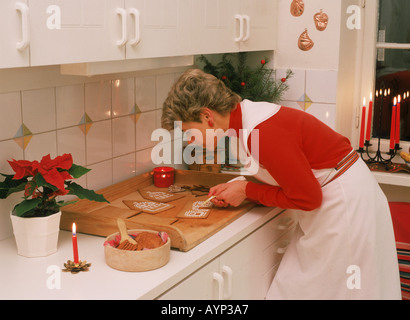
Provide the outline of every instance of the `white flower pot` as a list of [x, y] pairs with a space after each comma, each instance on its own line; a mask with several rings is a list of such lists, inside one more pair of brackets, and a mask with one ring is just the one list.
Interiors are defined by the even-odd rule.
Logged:
[[20, 217], [11, 214], [11, 219], [15, 238], [17, 246], [17, 253], [22, 256], [29, 257], [43, 257], [54, 253], [57, 251], [57, 247], [59, 231], [61, 212], [45, 217], [32, 217], [28, 218]]

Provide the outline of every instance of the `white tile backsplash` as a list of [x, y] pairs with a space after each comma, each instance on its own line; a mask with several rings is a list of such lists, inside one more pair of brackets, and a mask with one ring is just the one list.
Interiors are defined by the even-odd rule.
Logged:
[[94, 122], [91, 127], [86, 136], [86, 146], [87, 165], [89, 165], [106, 160], [111, 159], [113, 155], [112, 150], [113, 149], [112, 142], [112, 126], [111, 128], [112, 120], [105, 120], [103, 121]]
[[22, 108], [23, 122], [26, 126], [33, 134], [43, 132], [54, 130], [56, 129], [56, 119], [55, 96], [55, 88], [48, 88], [44, 89], [22, 91]]
[[135, 160], [136, 156], [135, 152], [128, 154], [115, 158], [113, 158], [113, 183], [116, 183], [127, 179], [135, 175]]
[[[337, 80], [338, 72], [334, 70], [305, 69], [291, 69], [294, 73], [293, 77], [288, 80], [289, 90], [284, 93], [281, 103], [282, 105], [302, 110], [313, 115], [333, 129], [335, 129], [336, 121], [336, 108]], [[278, 69], [276, 72], [276, 79], [280, 79], [284, 77], [286, 73], [286, 69]]]
[[0, 94], [0, 141], [3, 140], [10, 139], [14, 137], [22, 135], [21, 128], [22, 122], [21, 107], [21, 103], [20, 92], [11, 92], [13, 93]]
[[115, 118], [112, 120], [113, 140], [113, 157], [115, 157], [126, 154], [131, 152], [135, 152], [135, 123], [134, 118], [129, 116]]
[[85, 86], [82, 84], [77, 85], [56, 87], [56, 106], [57, 124], [57, 128], [62, 128], [71, 126], [76, 125], [80, 123], [85, 111], [84, 102], [84, 87]]
[[72, 156], [75, 164], [85, 166], [86, 164], [86, 150], [85, 141], [86, 139], [84, 134], [79, 125], [72, 127], [57, 130], [57, 151], [59, 156], [65, 153], [70, 153]]
[[43, 156], [50, 154], [51, 158], [57, 157], [57, 146], [56, 131], [49, 131], [51, 132], [39, 133], [41, 134], [32, 135], [30, 141], [27, 141], [27, 145], [25, 148], [25, 159], [30, 161], [37, 160], [41, 160]]
[[336, 121], [336, 105], [334, 104], [326, 104], [314, 103], [305, 111], [313, 115], [320, 120], [333, 129], [335, 129]]
[[135, 90], [136, 104], [138, 108], [141, 112], [154, 110], [156, 107], [156, 76], [143, 76], [141, 77], [135, 77]]
[[97, 121], [111, 118], [111, 96], [112, 92], [111, 87], [111, 80], [101, 81], [89, 83], [85, 83], [85, 111], [92, 121]]
[[338, 72], [333, 70], [306, 70], [306, 93], [313, 102], [326, 103], [336, 103], [337, 85], [337, 76]]
[[137, 121], [136, 128], [136, 149], [137, 151], [148, 148], [153, 147], [154, 143], [151, 139], [151, 134], [157, 127], [156, 123], [157, 123], [156, 111], [152, 111], [146, 112], [141, 113]]
[[135, 100], [135, 92], [134, 88], [135, 78], [129, 78], [127, 79], [117, 79], [113, 81], [112, 86], [112, 107], [113, 117], [116, 117], [130, 114], [134, 112]]
[[173, 73], [168, 73], [170, 74], [166, 74], [160, 75], [156, 77], [157, 97], [157, 108], [162, 108], [162, 105], [166, 98], [172, 86], [175, 81], [175, 74]]

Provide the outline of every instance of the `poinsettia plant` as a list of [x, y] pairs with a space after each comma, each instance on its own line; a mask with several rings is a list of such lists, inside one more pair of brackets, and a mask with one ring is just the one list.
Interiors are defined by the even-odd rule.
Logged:
[[15, 174], [0, 174], [5, 177], [3, 182], [0, 181], [0, 199], [4, 199], [14, 193], [24, 191], [23, 201], [17, 204], [13, 210], [13, 214], [22, 217], [42, 217], [51, 215], [59, 212], [62, 206], [75, 202], [77, 200], [66, 201], [62, 200], [58, 200], [57, 196], [70, 195], [74, 195], [81, 199], [86, 199], [99, 202], [108, 202], [103, 195], [95, 193], [93, 190], [86, 189], [71, 180], [78, 178], [87, 173], [90, 169], [74, 164], [71, 154], [64, 154], [51, 160], [50, 154], [43, 157], [41, 161], [16, 160], [8, 161]]

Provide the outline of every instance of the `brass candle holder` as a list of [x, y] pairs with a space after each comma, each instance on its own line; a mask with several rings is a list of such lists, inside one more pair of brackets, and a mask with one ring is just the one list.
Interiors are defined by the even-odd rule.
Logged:
[[91, 263], [86, 263], [88, 262], [84, 260], [84, 261], [79, 260], [79, 262], [77, 263], [72, 262], [74, 261], [68, 260], [64, 265], [65, 269], [62, 269], [63, 272], [71, 272], [72, 274], [76, 274], [82, 271], [83, 272], [88, 272], [91, 265]]

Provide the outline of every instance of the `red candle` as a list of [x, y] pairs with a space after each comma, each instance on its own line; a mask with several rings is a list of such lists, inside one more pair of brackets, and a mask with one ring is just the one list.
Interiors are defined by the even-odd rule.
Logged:
[[367, 121], [366, 134], [366, 140], [369, 141], [370, 141], [371, 124], [372, 122], [372, 107], [373, 103], [372, 98], [372, 93], [370, 93], [369, 108]]
[[364, 144], [364, 140], [365, 122], [366, 111], [365, 102], [365, 97], [363, 101], [362, 114], [361, 123], [360, 134], [359, 147], [362, 148], [363, 148]]
[[79, 263], [78, 250], [77, 240], [76, 231], [76, 225], [74, 222], [72, 225], [72, 237], [73, 249], [74, 263], [77, 264]]
[[390, 137], [390, 150], [394, 150], [395, 137], [395, 133], [396, 125], [395, 127], [396, 113], [396, 97], [394, 97], [394, 104], [392, 108], [391, 128]]
[[174, 168], [170, 167], [156, 167], [158, 168], [154, 168], [154, 185], [161, 188], [168, 187], [174, 183], [174, 175], [175, 171]]
[[398, 145], [400, 144], [400, 111], [401, 97], [402, 96], [398, 95], [397, 107], [396, 112], [396, 127], [395, 140], [395, 144]]

